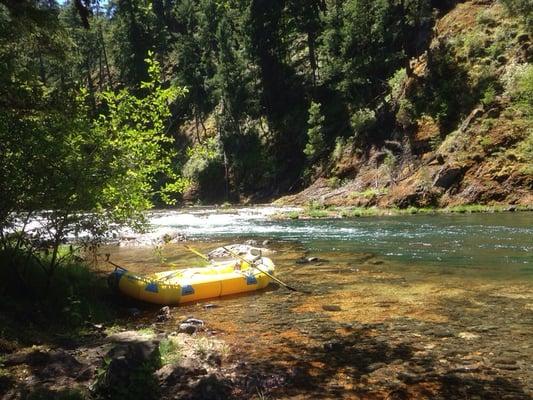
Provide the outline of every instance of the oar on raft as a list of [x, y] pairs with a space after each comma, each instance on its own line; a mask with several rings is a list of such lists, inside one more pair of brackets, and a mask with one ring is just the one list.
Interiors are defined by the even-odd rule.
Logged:
[[[149, 280], [158, 282], [163, 281], [163, 282], [167, 280], [181, 272], [182, 271], [178, 270], [177, 271], [170, 273], [166, 276], [155, 279]], [[110, 253], [106, 254], [106, 258], [105, 261], [116, 268], [126, 271], [128, 270], [124, 267], [119, 265], [109, 260], [110, 254], [108, 254]]]
[[185, 248], [203, 259], [210, 262], [211, 261], [209, 257], [205, 255], [193, 248], [187, 245], [184, 245]]
[[[245, 259], [238, 254], [232, 251], [224, 246], [222, 248], [234, 257], [239, 259], [244, 262], [251, 265], [251, 266], [267, 276], [281, 285], [292, 291], [300, 292], [305, 293], [309, 293], [297, 289], [285, 283], [271, 274], [265, 271], [257, 266], [254, 261], [250, 261]], [[210, 261], [209, 257], [201, 253], [190, 246], [184, 245], [185, 248], [207, 261]]]
[[238, 254], [234, 252], [223, 246], [221, 247], [225, 250], [234, 257], [235, 257], [251, 265], [251, 266], [267, 276], [276, 282], [288, 289], [292, 291], [305, 293], [309, 293], [295, 288], [285, 283], [271, 274], [257, 266], [254, 261], [249, 261], [242, 257]]

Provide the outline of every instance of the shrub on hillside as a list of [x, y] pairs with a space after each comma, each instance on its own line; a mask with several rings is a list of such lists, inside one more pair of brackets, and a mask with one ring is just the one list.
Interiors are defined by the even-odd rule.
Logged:
[[214, 137], [210, 137], [202, 143], [199, 143], [187, 149], [187, 155], [188, 159], [183, 168], [183, 174], [186, 178], [193, 179], [197, 179], [200, 174], [208, 168], [211, 163], [222, 160], [222, 150], [219, 141]]
[[533, 117], [533, 65], [529, 64], [515, 64], [509, 67], [503, 78], [506, 91], [507, 91], [516, 107], [517, 107], [529, 117]]
[[511, 14], [522, 18], [525, 24], [531, 32], [533, 30], [533, 2], [530, 0], [501, 0]]
[[399, 125], [405, 129], [409, 127], [414, 123], [415, 115], [415, 111], [413, 103], [409, 100], [404, 98], [400, 100], [398, 110], [396, 114], [396, 119]]
[[353, 131], [356, 138], [362, 136], [376, 121], [376, 116], [374, 111], [368, 108], [363, 108], [354, 112], [350, 120]]
[[388, 80], [388, 84], [390, 91], [390, 96], [394, 99], [398, 97], [401, 93], [401, 90], [407, 78], [406, 68], [401, 68], [395, 72], [393, 76]]

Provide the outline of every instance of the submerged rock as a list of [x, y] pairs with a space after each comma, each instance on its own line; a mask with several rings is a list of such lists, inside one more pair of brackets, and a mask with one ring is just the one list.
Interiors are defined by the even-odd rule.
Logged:
[[345, 346], [342, 342], [335, 341], [331, 341], [331, 342], [324, 343], [323, 348], [326, 352], [339, 352], [343, 350], [344, 350]]
[[341, 307], [337, 305], [323, 305], [322, 308], [323, 310], [331, 312], [336, 312], [341, 311]]
[[440, 338], [450, 337], [453, 336], [453, 332], [449, 329], [445, 327], [439, 327], [437, 326], [424, 332], [427, 336], [431, 336], [435, 337]]
[[476, 334], [469, 332], [460, 332], [458, 335], [458, 337], [466, 340], [471, 340], [478, 339], [480, 336]]
[[383, 362], [375, 362], [377, 363], [373, 363], [367, 366], [366, 369], [369, 372], [373, 372], [379, 369], [383, 368], [387, 366], [387, 364]]
[[187, 240], [187, 239], [186, 235], [181, 232], [174, 230], [170, 230], [168, 231], [163, 233], [160, 237], [161, 244], [176, 243], [178, 243]]
[[317, 257], [302, 257], [294, 261], [298, 264], [302, 264], [315, 263], [326, 261]]

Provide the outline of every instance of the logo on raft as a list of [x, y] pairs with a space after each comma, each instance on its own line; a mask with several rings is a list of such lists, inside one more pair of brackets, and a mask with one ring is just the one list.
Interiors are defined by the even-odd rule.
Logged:
[[145, 290], [146, 291], [154, 293], [158, 293], [158, 287], [156, 283], [155, 282], [151, 282], [146, 285]]
[[193, 289], [192, 285], [183, 285], [181, 289], [181, 294], [182, 296], [194, 294], [194, 287]]
[[253, 285], [257, 284], [257, 280], [255, 276], [252, 274], [250, 273], [246, 275], [246, 279], [247, 285]]

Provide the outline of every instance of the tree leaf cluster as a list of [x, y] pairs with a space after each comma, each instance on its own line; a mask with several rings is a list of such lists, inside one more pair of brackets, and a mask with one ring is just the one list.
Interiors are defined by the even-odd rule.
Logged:
[[[147, 78], [139, 83], [136, 91], [129, 88], [97, 90], [80, 70], [92, 74], [79, 60], [89, 56], [89, 52], [72, 55], [72, 49], [78, 40], [61, 18], [63, 10], [56, 6], [32, 1], [0, 6], [0, 19], [8, 24], [0, 40], [0, 64], [5, 70], [1, 77], [0, 132], [0, 252], [12, 254], [23, 251], [41, 264], [49, 279], [63, 258], [58, 251], [65, 238], [82, 237], [101, 238], [117, 227], [126, 225], [141, 229], [144, 222], [144, 212], [159, 198], [170, 201], [185, 184], [174, 167], [174, 139], [168, 133], [169, 106], [187, 91], [177, 86], [160, 84], [161, 68], [150, 52], [145, 59]], [[18, 35], [12, 32], [19, 27]]]

